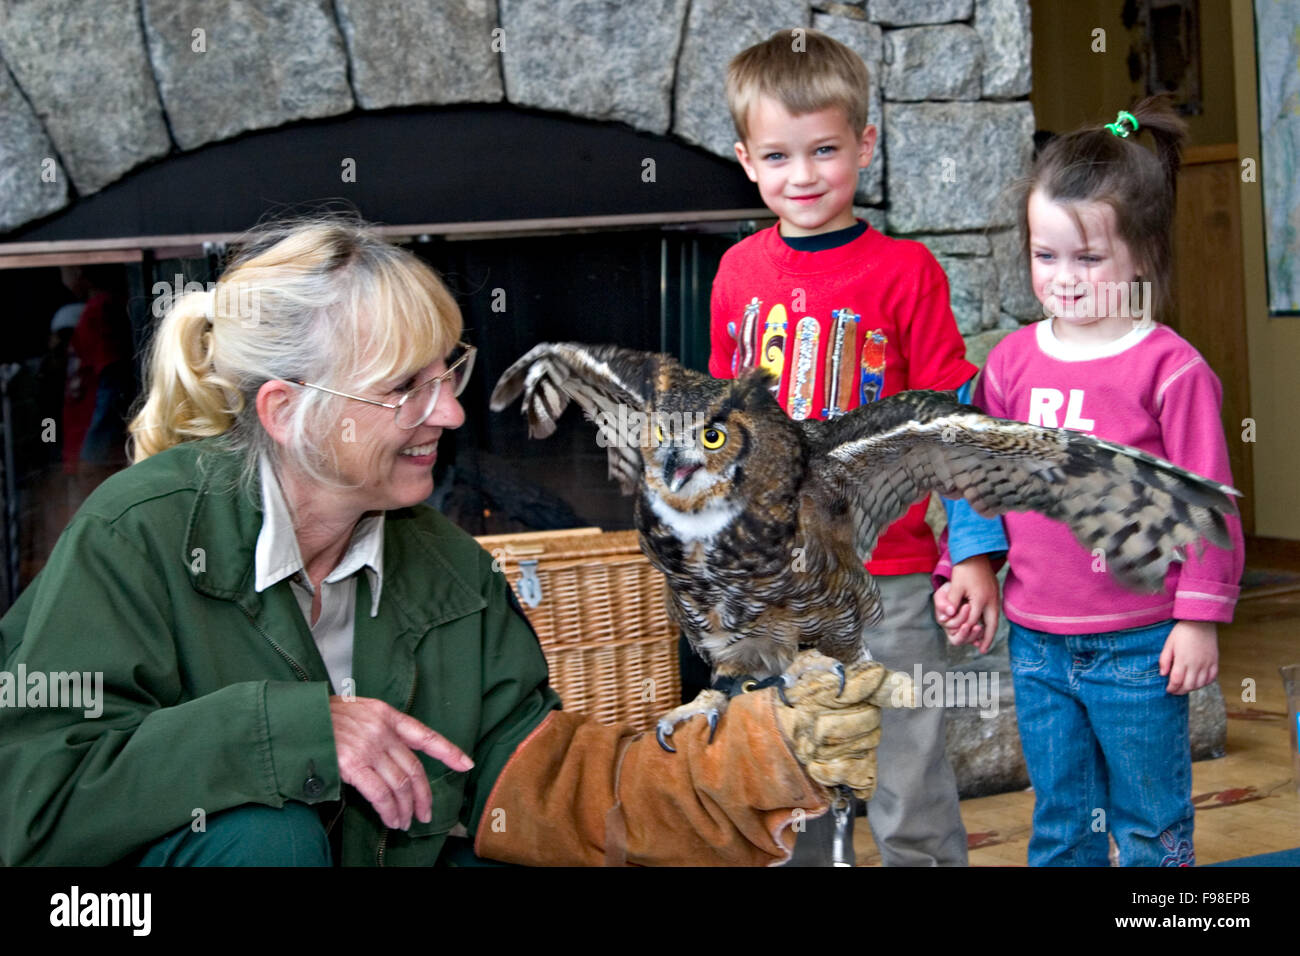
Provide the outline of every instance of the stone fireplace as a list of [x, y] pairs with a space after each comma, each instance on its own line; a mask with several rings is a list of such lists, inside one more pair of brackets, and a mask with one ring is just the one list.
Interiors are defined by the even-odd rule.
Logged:
[[[685, 143], [732, 162], [734, 134], [722, 94], [725, 65], [732, 54], [783, 27], [821, 29], [858, 51], [874, 79], [869, 117], [881, 129], [877, 157], [859, 183], [860, 215], [890, 234], [916, 237], [931, 247], [950, 277], [955, 317], [979, 357], [999, 335], [1038, 311], [1019, 266], [1007, 187], [1027, 170], [1034, 124], [1030, 102], [1030, 26], [1027, 0], [863, 0], [853, 3], [794, 0], [648, 0], [634, 4], [587, 0], [239, 0], [217, 6], [196, 0], [104, 0], [92, 5], [69, 0], [32, 0], [8, 5], [0, 23], [0, 169], [0, 236], [19, 241], [78, 238], [56, 228], [61, 214], [143, 167], [175, 161], [254, 131], [397, 110], [452, 111], [486, 103], [624, 126], [645, 135], [643, 156], [625, 172], [650, 194], [672, 177], [662, 145]], [[315, 158], [332, 173], [333, 194], [355, 201], [366, 214], [367, 179], [376, 176], [374, 164], [322, 146]], [[506, 136], [496, 146], [501, 157], [555, 149], [555, 141]], [[521, 201], [516, 215], [431, 215], [421, 222], [542, 218]], [[719, 208], [695, 197], [667, 198], [678, 211]], [[186, 231], [203, 234], [234, 231], [196, 221]], [[569, 202], [570, 215], [594, 214], [592, 205]], [[497, 188], [490, 179], [477, 185], [480, 196]], [[742, 206], [759, 215], [756, 192]], [[614, 213], [629, 210], [625, 194]]]

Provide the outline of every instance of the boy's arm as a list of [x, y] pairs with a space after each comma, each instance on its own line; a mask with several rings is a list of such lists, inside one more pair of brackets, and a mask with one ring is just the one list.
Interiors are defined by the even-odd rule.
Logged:
[[[942, 553], [934, 574], [936, 616], [954, 644], [976, 641], [981, 653], [990, 647], [999, 617], [997, 583], [987, 559], [980, 556], [990, 552], [1005, 552], [1007, 547], [1000, 520], [981, 517], [964, 501], [943, 500], [950, 526], [940, 543]], [[960, 401], [970, 402], [972, 378], [979, 370], [965, 358], [966, 345], [951, 311], [948, 278], [929, 250], [920, 245], [912, 247], [916, 253], [914, 293], [897, 303], [899, 326], [907, 370], [907, 389], [957, 390]], [[954, 557], [961, 567], [952, 568]]]
[[[974, 642], [981, 653], [988, 652], [996, 632], [999, 615], [999, 594], [995, 571], [1005, 557], [1008, 545], [1001, 519], [997, 517], [988, 518], [978, 515], [967, 501], [944, 499], [943, 502], [949, 523], [940, 540], [940, 557], [932, 578], [935, 589], [934, 601], [936, 617], [954, 644]], [[973, 394], [973, 379], [963, 384], [957, 393], [960, 401], [967, 404], [980, 404]]]
[[[942, 499], [948, 520], [948, 527], [940, 543], [941, 555], [933, 574], [933, 585], [936, 590], [951, 579], [954, 565], [979, 555], [989, 555], [990, 559], [998, 561], [1005, 557], [1008, 545], [1001, 517], [986, 518], [978, 514], [967, 501]], [[999, 415], [1000, 410], [989, 410], [989, 404], [994, 398], [985, 387], [986, 377], [981, 375], [976, 386], [976, 379], [967, 380], [957, 391], [958, 400], [988, 410], [990, 414]]]
[[[900, 303], [900, 329], [903, 333], [908, 371], [906, 387], [910, 389], [956, 390], [959, 401], [980, 405], [981, 391], [973, 388], [978, 369], [964, 358], [966, 346], [951, 311], [947, 278], [939, 264], [925, 247], [918, 245], [916, 295]], [[980, 517], [967, 502], [943, 500], [950, 527], [949, 550], [955, 563], [974, 555], [1007, 550], [1000, 519]], [[941, 561], [942, 575], [944, 581], [951, 576], [951, 564]]]
[[905, 358], [907, 370], [905, 389], [956, 390], [978, 373], [978, 367], [965, 359], [966, 345], [951, 311], [948, 278], [927, 248], [917, 245], [915, 266], [917, 273], [912, 291], [895, 300], [896, 318], [901, 336], [900, 346]]
[[[985, 408], [982, 395], [975, 387], [978, 369], [964, 358], [966, 346], [951, 311], [947, 278], [928, 250], [922, 249], [918, 287], [921, 291], [912, 307], [906, 326], [907, 357], [909, 369], [908, 389], [956, 389], [959, 401]], [[951, 565], [977, 555], [1007, 551], [1007, 543], [1000, 518], [986, 518], [977, 514], [966, 501], [943, 499], [949, 527], [948, 552], [935, 571], [945, 580], [951, 577]]]
[[[978, 514], [966, 499], [942, 499], [948, 521], [947, 549], [942, 557], [949, 557], [951, 566], [960, 563], [974, 556], [986, 554], [992, 557], [1004, 557], [1008, 547], [1007, 541], [1000, 517], [987, 518]], [[957, 390], [958, 400], [965, 404], [972, 404], [983, 407], [974, 397], [975, 378], [971, 378]], [[938, 565], [935, 574], [939, 574]]]

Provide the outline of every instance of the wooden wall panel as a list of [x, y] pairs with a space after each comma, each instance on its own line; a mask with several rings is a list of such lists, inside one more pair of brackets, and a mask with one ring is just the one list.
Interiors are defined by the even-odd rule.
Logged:
[[1254, 521], [1252, 444], [1243, 440], [1243, 420], [1251, 416], [1245, 309], [1244, 275], [1241, 258], [1240, 175], [1236, 148], [1230, 144], [1189, 148], [1179, 177], [1175, 237], [1175, 279], [1176, 311], [1170, 323], [1202, 353], [1223, 384], [1223, 420], [1235, 485], [1247, 495], [1241, 502], [1245, 533], [1253, 533]]

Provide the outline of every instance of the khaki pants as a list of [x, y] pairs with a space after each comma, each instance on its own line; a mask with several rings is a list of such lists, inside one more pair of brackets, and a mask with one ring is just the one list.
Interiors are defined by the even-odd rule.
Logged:
[[[885, 866], [968, 865], [966, 833], [960, 816], [955, 776], [946, 756], [944, 714], [942, 707], [920, 707], [905, 710], [883, 709], [881, 724], [881, 741], [878, 751], [878, 785], [868, 805], [868, 820]], [[944, 672], [947, 666], [947, 641], [933, 617], [931, 584], [928, 574], [877, 576], [885, 612], [882, 623], [866, 631], [867, 643], [873, 657], [890, 669], [913, 675], [918, 662], [925, 672]], [[807, 821], [807, 830], [797, 838], [793, 857], [788, 866], [830, 866], [832, 861], [833, 815]]]

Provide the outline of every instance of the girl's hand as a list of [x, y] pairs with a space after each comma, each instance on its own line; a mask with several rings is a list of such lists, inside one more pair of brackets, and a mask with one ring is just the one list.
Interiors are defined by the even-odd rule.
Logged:
[[1182, 695], [1207, 685], [1218, 677], [1217, 625], [1213, 622], [1195, 621], [1177, 621], [1167, 639], [1159, 659], [1160, 674], [1169, 676], [1169, 682], [1166, 689], [1168, 693]]
[[951, 586], [950, 582], [945, 582], [934, 593], [933, 598], [936, 621], [942, 626], [950, 642], [955, 645], [966, 643], [965, 639], [959, 637], [964, 628], [968, 628], [970, 613], [969, 604], [959, 605], [950, 598]]
[[950, 642], [954, 645], [974, 643], [979, 653], [987, 653], [993, 642], [999, 618], [999, 591], [996, 579], [987, 555], [976, 555], [954, 565], [951, 581], [937, 589], [934, 596], [936, 619], [944, 628]]

